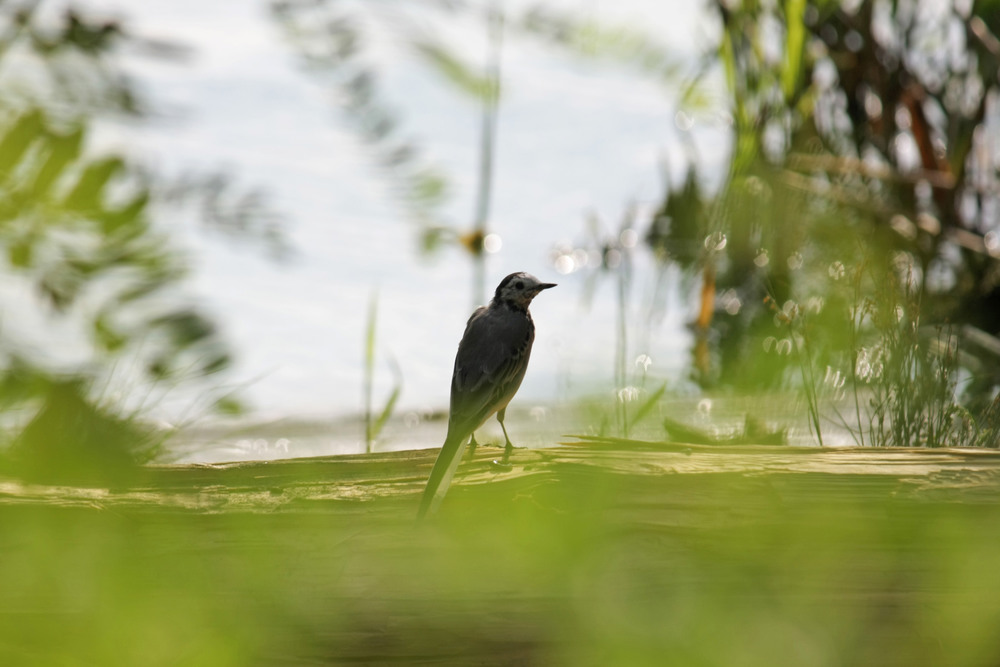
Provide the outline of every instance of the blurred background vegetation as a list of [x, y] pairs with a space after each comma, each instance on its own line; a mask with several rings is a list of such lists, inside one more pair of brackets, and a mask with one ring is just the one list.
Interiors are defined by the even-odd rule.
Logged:
[[[997, 81], [1000, 59], [997, 10], [990, 2], [709, 2], [719, 40], [697, 63], [682, 63], [656, 36], [540, 5], [506, 9], [498, 3], [385, 3], [372, 7], [352, 3], [280, 1], [269, 3], [272, 19], [310, 75], [335, 89], [343, 120], [363, 139], [417, 230], [424, 252], [454, 243], [472, 259], [472, 301], [485, 300], [485, 254], [491, 250], [494, 155], [503, 138], [497, 120], [503, 97], [500, 66], [505, 34], [524, 36], [582, 59], [624, 66], [681, 91], [683, 104], [673, 121], [684, 131], [706, 114], [722, 114], [731, 132], [729, 172], [715, 185], [690, 144], [686, 178], [667, 186], [653, 214], [625, 206], [619, 226], [608, 233], [594, 216], [583, 221], [587, 244], [553, 250], [554, 269], [614, 280], [617, 306], [613, 417], [598, 426], [626, 436], [639, 417], [650, 417], [669, 384], [662, 377], [646, 386], [649, 362], [630, 364], [637, 340], [652, 334], [627, 330], [626, 319], [636, 277], [633, 256], [645, 252], [659, 275], [680, 266], [692, 298], [690, 379], [705, 392], [794, 391], [805, 398], [812, 434], [822, 445], [824, 428], [845, 428], [859, 445], [997, 445], [1000, 362]], [[30, 473], [98, 475], [153, 458], [164, 435], [135, 417], [172, 386], [224, 370], [232, 357], [213, 322], [181, 295], [187, 264], [166, 222], [194, 199], [204, 222], [238, 237], [254, 237], [277, 255], [286, 250], [279, 223], [258, 191], [233, 194], [232, 178], [224, 172], [171, 183], [131, 157], [90, 147], [91, 125], [106, 118], [141, 120], [150, 110], [119, 61], [123, 48], [166, 59], [183, 57], [180, 46], [133, 37], [118, 20], [90, 18], [83, 8], [45, 14], [40, 3], [5, 3], [0, 8], [3, 25], [0, 142], [8, 316], [25, 324], [2, 329], [5, 467]], [[378, 63], [368, 54], [369, 31], [387, 26], [421, 62], [480, 108], [474, 207], [466, 221], [450, 220], [442, 211], [451, 178], [401, 128], [406, 109], [395, 109], [382, 98]], [[398, 399], [402, 374], [373, 428], [374, 320], [372, 309], [364, 357], [368, 448]], [[474, 63], [431, 28], [436, 20], [474, 27], [484, 36], [483, 57]], [[240, 402], [225, 389], [208, 389], [200, 410], [240, 411]], [[666, 305], [658, 291], [648, 306], [650, 322]], [[62, 332], [60, 338], [32, 337], [31, 326]]]
[[[308, 63], [347, 90], [345, 107], [395, 177], [429, 251], [446, 241], [463, 245], [477, 264], [474, 293], [482, 301], [483, 240], [487, 238], [491, 156], [497, 139], [494, 116], [501, 100], [497, 56], [503, 30], [528, 35], [580, 57], [630, 66], [655, 80], [681, 89], [684, 104], [674, 121], [684, 130], [704, 115], [723, 112], [731, 130], [732, 155], [724, 182], [714, 188], [691, 146], [687, 178], [667, 185], [660, 207], [650, 218], [626, 210], [618, 231], [604, 235], [597, 220], [587, 220], [589, 246], [561, 248], [554, 257], [557, 269], [615, 276], [618, 328], [614, 380], [617, 394], [641, 398], [629, 383], [629, 336], [624, 323], [634, 277], [630, 257], [637, 251], [650, 252], [660, 267], [681, 266], [696, 297], [690, 377], [704, 390], [751, 392], [792, 389], [806, 397], [812, 432], [821, 445], [823, 428], [847, 429], [858, 444], [893, 445], [997, 444], [996, 399], [1000, 372], [998, 258], [996, 85], [1000, 55], [995, 9], [990, 2], [709, 2], [720, 28], [718, 42], [694, 67], [686, 66], [652, 35], [538, 5], [500, 16], [499, 4], [432, 3], [435, 11], [458, 23], [493, 25], [484, 68], [467, 62], [442, 39], [429, 34], [408, 3], [390, 3], [373, 10], [339, 2], [276, 2], [273, 9]], [[366, 29], [388, 20], [417, 55], [463, 92], [481, 101], [484, 115], [477, 211], [470, 226], [442, 221], [435, 208], [446, 191], [447, 176], [421, 167], [412, 146], [399, 144], [396, 120], [379, 100], [376, 71], [363, 60]], [[647, 306], [652, 312], [663, 309], [662, 295]], [[617, 429], [627, 432], [629, 419], [619, 415]], [[721, 97], [714, 85], [720, 74], [725, 86]]]
[[[867, 399], [852, 424], [860, 443], [907, 445], [975, 442], [996, 445], [996, 428], [987, 414], [998, 388], [998, 311], [997, 125], [998, 22], [994, 3], [865, 2], [848, 4], [803, 2], [716, 4], [723, 31], [718, 50], [707, 59], [723, 68], [729, 93], [734, 151], [727, 181], [718, 193], [704, 195], [695, 174], [669, 194], [646, 239], [667, 258], [701, 274], [704, 299], [716, 298], [714, 309], [703, 303], [693, 367], [702, 385], [731, 384], [750, 389], [780, 386], [794, 378], [805, 393], [830, 395], [843, 386]], [[932, 399], [928, 386], [938, 383], [941, 394]]]
[[[90, 146], [92, 125], [106, 117], [139, 121], [148, 113], [134, 83], [120, 67], [118, 53], [128, 46], [162, 59], [177, 56], [173, 46], [133, 39], [121, 24], [71, 9], [56, 17], [36, 3], [0, 4], [0, 82], [0, 179], [4, 325], [0, 337], [3, 378], [0, 388], [5, 467], [22, 476], [95, 481], [119, 480], [156, 455], [164, 435], [138, 418], [177, 383], [214, 374], [228, 367], [231, 356], [213, 321], [182, 295], [181, 285], [188, 265], [163, 222], [165, 209], [200, 200], [204, 223], [237, 236], [258, 238], [274, 251], [282, 247], [281, 233], [254, 193], [235, 193], [220, 174], [193, 178], [184, 183], [170, 183], [130, 157]], [[239, 401], [225, 391], [208, 390], [205, 409], [239, 411]], [[235, 205], [219, 203], [224, 192], [234, 197]]]

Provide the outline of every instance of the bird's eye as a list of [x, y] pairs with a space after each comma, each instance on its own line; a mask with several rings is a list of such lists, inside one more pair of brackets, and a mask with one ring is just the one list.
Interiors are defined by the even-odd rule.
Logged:
[[520, 290], [524, 289], [524, 285], [523, 281], [517, 281], [515, 284], [516, 289]]

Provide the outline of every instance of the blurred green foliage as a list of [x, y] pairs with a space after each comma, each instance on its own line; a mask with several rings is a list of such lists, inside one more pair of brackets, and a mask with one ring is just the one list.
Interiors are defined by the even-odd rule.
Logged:
[[[663, 475], [633, 463], [652, 460], [632, 451], [624, 468], [612, 473], [594, 460], [614, 458], [615, 451], [591, 452], [576, 462], [535, 463], [534, 470], [511, 476], [484, 473], [488, 459], [466, 470], [473, 482], [455, 485], [439, 517], [418, 527], [411, 521], [418, 488], [410, 455], [209, 469], [205, 467], [156, 471], [155, 486], [107, 494], [35, 497], [30, 503], [0, 503], [5, 542], [0, 554], [0, 660], [5, 664], [197, 665], [416, 664], [455, 665], [718, 665], [832, 667], [843, 665], [991, 665], [1000, 660], [1000, 576], [992, 565], [1000, 555], [996, 486], [988, 469], [969, 474], [959, 487], [955, 470], [940, 476], [847, 473], [846, 469], [804, 472], [808, 457], [828, 454], [820, 450], [789, 455], [798, 470], [766, 475], [748, 458], [752, 473], [713, 472], [713, 455], [703, 450], [694, 454], [674, 453], [676, 462], [704, 456], [702, 473]], [[986, 453], [955, 464], [987, 466]], [[410, 483], [413, 493], [397, 493], [394, 485]], [[741, 457], [730, 450], [715, 456], [732, 461]], [[867, 463], [852, 453], [842, 463]]]
[[[733, 145], [728, 177], [717, 193], [704, 192], [693, 166], [685, 183], [669, 192], [646, 237], [659, 256], [681, 264], [704, 282], [703, 307], [715, 313], [696, 322], [700, 342], [693, 360], [694, 376], [703, 386], [776, 387], [791, 382], [825, 397], [837, 393], [816, 378], [839, 374], [857, 384], [857, 357], [896, 345], [894, 332], [879, 326], [873, 314], [906, 313], [896, 320], [914, 331], [945, 326], [963, 353], [955, 365], [931, 348], [924, 363], [895, 362], [908, 371], [874, 378], [876, 394], [910, 397], [946, 367], [949, 412], [984, 409], [1000, 387], [1000, 355], [968, 343], [969, 336], [996, 340], [1000, 330], [1000, 224], [996, 218], [998, 170], [994, 100], [998, 91], [1000, 23], [991, 3], [873, 2], [714, 3], [722, 35], [700, 71], [713, 71], [709, 63], [720, 63], [728, 95], [726, 109]], [[782, 328], [793, 315], [799, 319], [792, 332]], [[934, 437], [929, 444], [945, 444], [955, 439]], [[877, 395], [871, 407], [877, 411], [885, 407]]]
[[[124, 156], [88, 156], [83, 150], [86, 128], [85, 117], [57, 128], [43, 109], [36, 107], [21, 113], [13, 111], [0, 131], [0, 189], [5, 207], [0, 212], [0, 240], [7, 252], [7, 270], [24, 277], [51, 317], [71, 318], [85, 331], [89, 330], [92, 349], [88, 361], [120, 352], [140, 339], [153, 340], [144, 370], [153, 378], [166, 378], [191, 365], [199, 372], [225, 366], [225, 352], [204, 347], [214, 336], [214, 326], [188, 306], [166, 308], [155, 300], [161, 291], [176, 285], [185, 272], [181, 260], [149, 222], [150, 187]], [[193, 351], [189, 359], [180, 353]]]
[[[392, 2], [370, 5], [323, 1], [273, 0], [270, 4], [273, 17], [296, 50], [309, 74], [334, 91], [345, 121], [369, 147], [378, 169], [388, 182], [392, 195], [419, 229], [420, 251], [429, 256], [449, 244], [465, 250], [473, 262], [472, 301], [477, 306], [488, 298], [485, 271], [485, 241], [490, 230], [494, 156], [497, 142], [497, 116], [501, 93], [500, 56], [506, 20], [499, 5], [425, 2]], [[458, 224], [447, 219], [442, 206], [451, 197], [449, 175], [428, 158], [418, 139], [407, 138], [401, 112], [391, 104], [382, 83], [378, 53], [371, 45], [385, 39], [387, 35], [467, 100], [477, 103], [480, 117], [480, 134], [476, 149], [477, 177], [474, 208], [470, 223]], [[487, 54], [485, 65], [475, 65], [452, 46], [437, 25], [459, 25], [486, 32]]]
[[[124, 153], [95, 150], [89, 143], [96, 118], [142, 116], [146, 109], [118, 61], [121, 45], [142, 46], [119, 22], [69, 8], [62, 16], [42, 11], [39, 3], [5, 3], [0, 6], [0, 216], [0, 268], [7, 288], [2, 296], [7, 326], [0, 329], [0, 420], [0, 463], [7, 471], [30, 477], [101, 481], [120, 480], [153, 455], [162, 436], [135, 420], [153, 395], [183, 381], [218, 372], [230, 364], [230, 355], [213, 322], [179, 293], [187, 267], [184, 258], [154, 219], [154, 206], [191, 196], [195, 183], [168, 185]], [[242, 236], [259, 235], [277, 247], [281, 241], [272, 220], [260, 221], [260, 194], [237, 198], [231, 207], [218, 202], [226, 189], [216, 180], [204, 197], [207, 222]], [[219, 406], [230, 411], [239, 405], [228, 395]]]
[[[785, 2], [712, 3], [720, 39], [701, 61], [690, 66], [643, 30], [605, 24], [575, 12], [531, 4], [508, 11], [501, 26], [590, 59], [630, 64], [654, 79], [679, 88], [683, 107], [678, 136], [693, 160], [682, 183], [671, 184], [644, 237], [661, 263], [677, 263], [702, 284], [691, 367], [693, 379], [704, 388], [733, 387], [746, 391], [797, 385], [808, 397], [814, 432], [821, 441], [819, 401], [837, 392], [823, 385], [832, 372], [851, 379], [853, 390], [903, 396], [923, 395], [892, 385], [946, 372], [950, 419], [977, 421], [1000, 387], [999, 345], [968, 345], [968, 339], [1000, 341], [998, 262], [996, 122], [989, 108], [1000, 68], [999, 26], [991, 3], [875, 2]], [[481, 262], [487, 212], [478, 211], [472, 230], [462, 233], [438, 213], [447, 193], [444, 176], [428, 166], [414, 142], [401, 140], [402, 124], [378, 87], [378, 67], [368, 46], [387, 30], [460, 92], [489, 106], [501, 93], [498, 71], [488, 63], [483, 73], [457, 53], [437, 24], [469, 27], [496, 26], [496, 6], [490, 3], [390, 3], [375, 10], [348, 3], [278, 0], [271, 9], [310, 69], [338, 89], [343, 107], [389, 172], [420, 227], [425, 251], [455, 241]], [[870, 318], [852, 319], [868, 303], [908, 299], [893, 280], [853, 281], [853, 275], [886, 276], [906, 265], [917, 285], [910, 321], [915, 329], [950, 325], [963, 351], [956, 366], [934, 351], [907, 376], [884, 377], [864, 388], [853, 365], [866, 351], [889, 344]], [[731, 130], [732, 152], [727, 176], [716, 192], [704, 191], [690, 125], [713, 114], [723, 117]], [[620, 238], [597, 243], [593, 276], [615, 274], [620, 312], [625, 308], [632, 278]], [[615, 391], [625, 388], [626, 332], [618, 326]], [[716, 102], [716, 73], [726, 86], [722, 109]], [[866, 410], [883, 410], [887, 403], [865, 396]], [[486, 142], [480, 151], [488, 164], [493, 144]], [[780, 319], [796, 312], [793, 328]], [[842, 284], [862, 286], [845, 296]], [[901, 415], [916, 406], [894, 406]]]
[[[270, 3], [271, 15], [296, 52], [305, 69], [319, 81], [333, 90], [348, 124], [371, 149], [376, 165], [388, 179], [392, 194], [421, 229], [423, 243], [428, 250], [436, 249], [440, 241], [453, 238], [448, 225], [442, 221], [439, 207], [448, 195], [448, 180], [441, 170], [427, 158], [419, 143], [405, 136], [399, 111], [393, 108], [382, 89], [378, 62], [371, 52], [371, 44], [379, 39], [379, 29], [387, 27], [395, 38], [426, 62], [464, 94], [480, 97], [490, 92], [485, 80], [441, 41], [434, 38], [405, 3], [392, 2], [370, 7], [348, 3], [304, 0], [275, 0]], [[448, 12], [448, 8], [432, 2], [418, 3], [421, 9], [435, 13]]]

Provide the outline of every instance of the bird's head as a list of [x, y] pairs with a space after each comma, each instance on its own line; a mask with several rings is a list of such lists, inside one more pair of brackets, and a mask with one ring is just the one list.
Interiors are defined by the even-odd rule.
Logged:
[[507, 304], [519, 308], [526, 309], [534, 297], [543, 290], [557, 286], [553, 283], [544, 283], [535, 277], [525, 272], [517, 272], [506, 276], [500, 283], [496, 289], [494, 301]]

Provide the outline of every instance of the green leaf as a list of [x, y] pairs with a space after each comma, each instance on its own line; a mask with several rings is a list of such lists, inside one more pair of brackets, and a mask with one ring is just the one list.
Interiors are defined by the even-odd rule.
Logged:
[[665, 382], [659, 389], [652, 393], [648, 399], [642, 403], [636, 411], [629, 424], [628, 428], [630, 429], [648, 415], [665, 393], [667, 386]]
[[225, 396], [218, 399], [213, 406], [214, 411], [219, 414], [233, 416], [240, 416], [246, 413], [247, 409], [245, 404], [237, 398], [233, 396]]
[[803, 63], [806, 29], [804, 21], [806, 6], [806, 0], [785, 0], [786, 36], [785, 57], [781, 73], [782, 88], [786, 101], [790, 103], [797, 97], [798, 88], [802, 79]]
[[431, 254], [440, 250], [448, 236], [455, 236], [454, 231], [440, 226], [428, 226], [421, 231], [420, 240], [420, 249], [425, 254]]
[[99, 216], [103, 233], [110, 234], [124, 227], [131, 227], [142, 221], [142, 217], [150, 200], [150, 194], [148, 190], [143, 190], [129, 202], [118, 209], [104, 212]]
[[427, 167], [412, 177], [411, 196], [417, 203], [427, 206], [431, 206], [442, 201], [447, 191], [447, 181], [444, 176], [432, 168]]
[[8, 258], [11, 266], [22, 269], [30, 267], [33, 263], [35, 246], [34, 239], [31, 235], [27, 235], [13, 240], [8, 244]]
[[81, 127], [64, 135], [54, 134], [48, 135], [45, 140], [47, 156], [39, 168], [31, 185], [33, 196], [37, 199], [43, 199], [48, 193], [55, 180], [72, 164], [79, 158], [84, 133]]
[[377, 320], [378, 291], [373, 289], [369, 302], [368, 314], [366, 323], [363, 358], [364, 368], [363, 380], [364, 384], [366, 448], [370, 451], [374, 437], [374, 425], [372, 421], [372, 401]]
[[22, 159], [29, 146], [44, 133], [44, 120], [41, 111], [34, 110], [20, 117], [0, 140], [0, 178], [6, 178], [14, 168]]
[[156, 380], [164, 380], [171, 376], [172, 371], [170, 360], [166, 355], [161, 354], [157, 356], [147, 364], [146, 371], [149, 376]]
[[222, 371], [230, 366], [232, 362], [232, 358], [230, 354], [224, 350], [219, 350], [200, 366], [200, 374], [208, 376]]
[[419, 41], [413, 45], [417, 52], [443, 77], [461, 91], [479, 100], [488, 100], [495, 99], [498, 92], [496, 82], [487, 77], [477, 74], [470, 65], [466, 64], [440, 44], [427, 41]]
[[110, 352], [114, 352], [123, 348], [127, 341], [126, 337], [115, 331], [108, 320], [107, 312], [98, 316], [94, 322], [94, 335], [97, 342], [103, 350]]
[[76, 184], [62, 204], [67, 208], [89, 213], [99, 209], [103, 198], [105, 188], [113, 177], [127, 168], [120, 157], [109, 157], [97, 161], [91, 164], [84, 170]]
[[211, 322], [198, 313], [192, 310], [182, 310], [155, 319], [150, 323], [154, 326], [163, 326], [170, 337], [173, 344], [179, 348], [187, 348], [214, 335], [215, 329]]
[[370, 297], [365, 337], [364, 359], [366, 376], [373, 372], [374, 364], [375, 348], [377, 321], [378, 292], [375, 289]]
[[124, 290], [115, 296], [120, 302], [125, 303], [142, 299], [166, 287], [168, 283], [164, 280], [144, 280]]
[[393, 412], [397, 401], [401, 394], [402, 388], [402, 384], [396, 384], [387, 402], [379, 416], [376, 420], [372, 429], [372, 440], [376, 439]]
[[635, 66], [667, 83], [680, 83], [684, 69], [681, 61], [662, 44], [640, 30], [624, 25], [606, 25], [600, 22], [578, 19], [569, 12], [535, 9], [526, 15], [520, 26], [525, 31], [543, 38], [583, 57]]
[[376, 439], [392, 414], [403, 389], [402, 374], [398, 365], [393, 358], [390, 361], [395, 379], [393, 390], [378, 418], [376, 420], [371, 430], [371, 436], [372, 440]]

